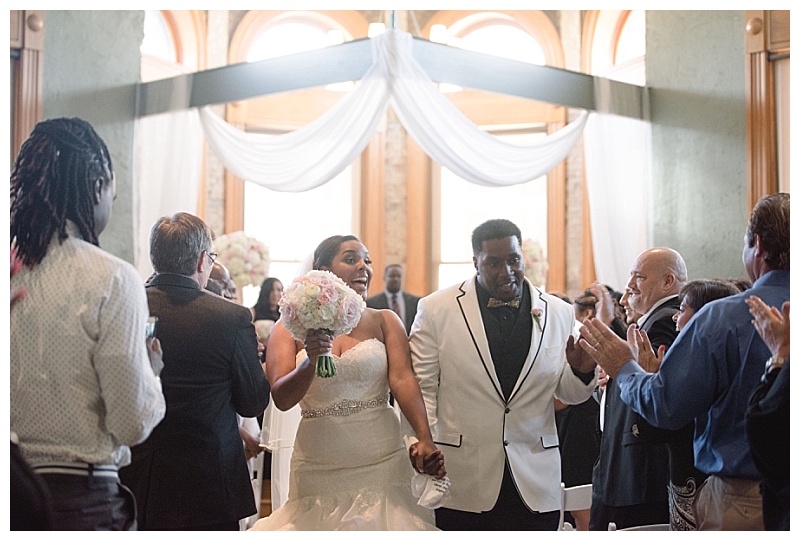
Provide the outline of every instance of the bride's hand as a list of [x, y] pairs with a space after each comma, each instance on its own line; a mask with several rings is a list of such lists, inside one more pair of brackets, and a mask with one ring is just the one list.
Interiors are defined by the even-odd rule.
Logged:
[[332, 338], [323, 330], [314, 329], [307, 332], [306, 338], [304, 344], [307, 356], [310, 360], [315, 361], [319, 355], [330, 353], [332, 349]]
[[432, 440], [428, 442], [416, 442], [411, 445], [409, 449], [409, 455], [413, 468], [418, 472], [427, 474], [437, 478], [442, 478], [446, 474], [446, 470], [444, 466], [444, 457], [440, 450], [438, 450]]

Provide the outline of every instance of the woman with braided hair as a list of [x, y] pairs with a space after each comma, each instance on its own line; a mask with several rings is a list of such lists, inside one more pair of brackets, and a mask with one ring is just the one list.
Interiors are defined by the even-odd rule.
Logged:
[[118, 469], [130, 462], [130, 447], [144, 440], [165, 415], [165, 402], [154, 366], [163, 366], [158, 339], [144, 340], [149, 311], [142, 282], [132, 265], [98, 248], [98, 238], [110, 219], [116, 189], [109, 149], [88, 122], [77, 118], [57, 118], [38, 123], [20, 151], [11, 174], [11, 242], [24, 266], [11, 280], [12, 289], [26, 289], [27, 295], [16, 304], [10, 316], [11, 429], [27, 462], [44, 481], [52, 497], [56, 530], [136, 530], [135, 504], [132, 493], [119, 482]]

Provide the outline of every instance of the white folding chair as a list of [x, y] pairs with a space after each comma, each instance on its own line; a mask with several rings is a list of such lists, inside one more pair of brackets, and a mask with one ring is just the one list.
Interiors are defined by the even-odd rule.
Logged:
[[615, 522], [610, 522], [608, 527], [608, 531], [670, 531], [670, 524], [652, 524], [636, 526], [625, 528], [617, 529]]
[[586, 509], [590, 509], [592, 500], [592, 484], [587, 484], [566, 488], [563, 482], [561, 484], [561, 500], [559, 526], [559, 531], [568, 531], [564, 519], [565, 512]]

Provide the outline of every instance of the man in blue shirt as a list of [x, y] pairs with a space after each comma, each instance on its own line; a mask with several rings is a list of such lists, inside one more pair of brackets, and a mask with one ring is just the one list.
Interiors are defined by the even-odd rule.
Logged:
[[[745, 428], [745, 415], [749, 397], [764, 372], [764, 361], [770, 357], [770, 351], [752, 325], [746, 298], [757, 294], [767, 305], [779, 307], [789, 299], [790, 207], [788, 194], [779, 193], [763, 197], [754, 208], [745, 234], [742, 261], [754, 286], [748, 291], [707, 304], [692, 318], [667, 353], [658, 372], [649, 375], [635, 361], [638, 351], [619, 338], [598, 320], [590, 320], [581, 330], [581, 345], [620, 386], [622, 399], [653, 425], [674, 430], [696, 418], [694, 445], [696, 467], [710, 476], [699, 491], [695, 504], [695, 513], [700, 530], [741, 530], [764, 529], [759, 484], [761, 477], [751, 456]], [[635, 329], [628, 330], [629, 343], [635, 344]]]

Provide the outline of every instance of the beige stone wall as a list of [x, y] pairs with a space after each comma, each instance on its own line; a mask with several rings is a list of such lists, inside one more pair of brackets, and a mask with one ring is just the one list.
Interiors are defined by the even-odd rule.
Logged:
[[[394, 112], [390, 107], [387, 117], [384, 156], [384, 210], [386, 219], [384, 235], [384, 246], [385, 260], [384, 265], [395, 263], [405, 264], [406, 256], [406, 189], [408, 181], [407, 174], [407, 150], [406, 143], [407, 133]], [[382, 268], [378, 274], [382, 274]]]
[[[216, 235], [227, 233], [224, 229], [225, 195], [224, 168], [205, 142], [205, 174], [206, 196], [205, 221]], [[208, 47], [207, 54], [208, 64], [207, 68], [211, 69], [227, 65], [228, 61], [229, 26], [229, 12], [222, 10], [209, 10], [207, 14], [208, 36]], [[212, 106], [213, 112], [223, 117], [225, 116], [225, 105]]]

